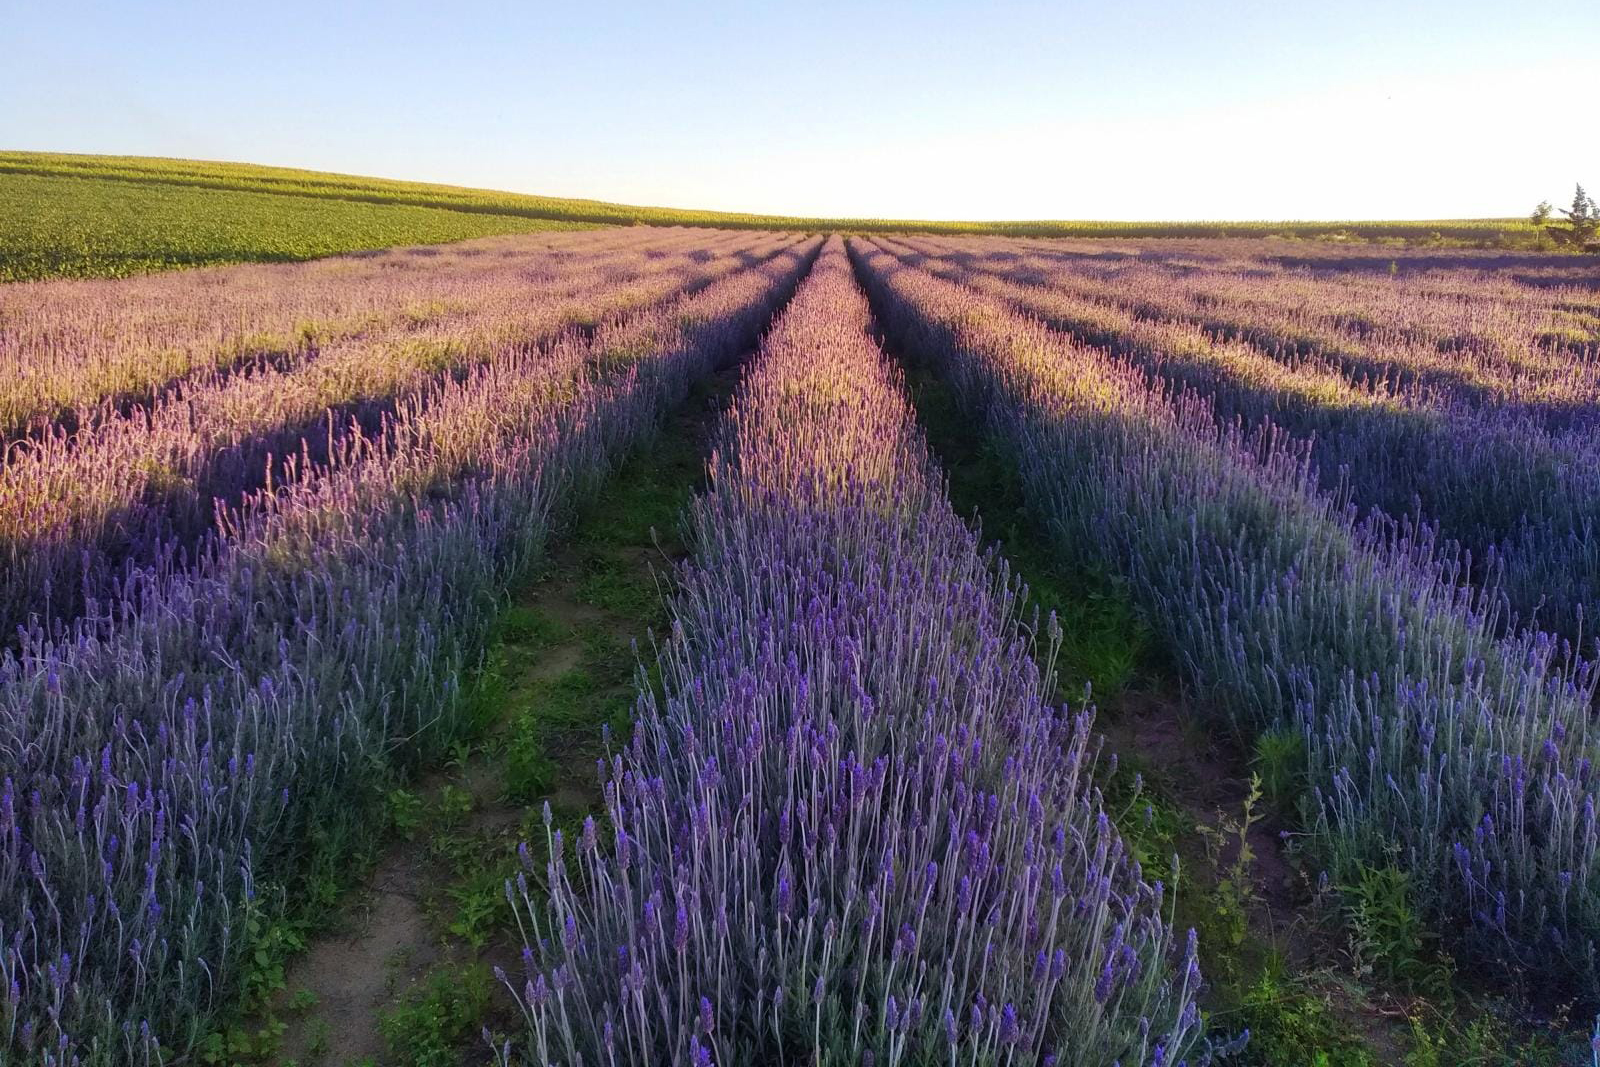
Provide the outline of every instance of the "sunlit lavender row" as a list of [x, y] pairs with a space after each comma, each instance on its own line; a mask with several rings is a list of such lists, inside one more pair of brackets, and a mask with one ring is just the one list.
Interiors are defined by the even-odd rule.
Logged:
[[[579, 321], [589, 329], [679, 298], [794, 243], [791, 237], [774, 235], [745, 240], [720, 254], [682, 245], [653, 256], [631, 250], [623, 261], [575, 256], [547, 282], [530, 282], [520, 268], [481, 274], [456, 297], [455, 310], [440, 320], [333, 342], [297, 365], [191, 384], [155, 404], [71, 433], [61, 432], [16, 447], [0, 474], [0, 630], [10, 636], [20, 624], [68, 624], [85, 605], [105, 598], [125, 567], [187, 556], [211, 527], [217, 506], [233, 506], [246, 494], [324, 466], [346, 435], [378, 435], [396, 410], [447, 376], [461, 376], [488, 358], [543, 347]], [[390, 285], [404, 293], [409, 275], [397, 275]]]
[[[1210, 242], [1145, 245], [1132, 252], [1082, 244], [1041, 248], [1042, 243], [953, 242], [911, 238], [901, 246], [925, 254], [948, 255], [967, 266], [1026, 283], [1044, 285], [1067, 297], [1120, 309], [1143, 319], [1188, 324], [1220, 338], [1248, 341], [1281, 361], [1319, 360], [1357, 379], [1411, 386], [1481, 404], [1521, 403], [1558, 426], [1572, 418], [1587, 418], [1600, 390], [1600, 298], [1595, 297], [1593, 268], [1582, 260], [1523, 259], [1529, 268], [1550, 272], [1548, 288], [1519, 284], [1517, 268], [1488, 253], [1458, 253], [1443, 270], [1429, 270], [1430, 259], [1393, 252], [1393, 278], [1356, 253], [1311, 260], [1316, 268], [1288, 267], [1253, 243], [1244, 255], [1230, 255]], [[1365, 273], [1340, 268], [1368, 263]]]
[[[1076, 269], [1058, 270], [1042, 285], [1024, 284], [958, 266], [958, 261], [904, 257], [911, 262], [995, 296], [1084, 342], [1136, 363], [1172, 386], [1196, 391], [1209, 399], [1218, 417], [1257, 426], [1269, 423], [1311, 442], [1311, 457], [1324, 489], [1346, 491], [1358, 506], [1437, 523], [1443, 536], [1459, 541], [1473, 555], [1477, 580], [1501, 587], [1517, 620], [1573, 638], [1593, 635], [1600, 610], [1600, 390], [1600, 340], [1553, 349], [1532, 343], [1532, 324], [1518, 336], [1570, 380], [1559, 401], [1479, 403], [1447, 390], [1357, 380], [1322, 355], [1283, 357], [1242, 338], [1221, 335], [1209, 324], [1130, 309], [1149, 273], [1119, 279], [1121, 302], [1090, 299], [1070, 292], [1077, 283]], [[1431, 357], [1452, 368], [1472, 369], [1471, 349], [1427, 347]], [[1479, 371], [1495, 388], [1514, 389], [1518, 379], [1512, 368], [1484, 365]], [[1416, 309], [1432, 302], [1413, 298], [1395, 315], [1400, 322], [1427, 321]], [[1403, 344], [1382, 349], [1393, 366], [1416, 366]], [[1556, 430], [1534, 410], [1551, 403], [1563, 412]], [[1258, 322], [1252, 303], [1233, 313]], [[1476, 310], [1481, 302], [1462, 300], [1451, 305]], [[1331, 284], [1298, 279], [1300, 287]], [[1186, 274], [1184, 285], [1203, 284]]]
[[528, 941], [521, 972], [502, 976], [523, 1007], [526, 1033], [497, 1049], [504, 1063], [654, 1065], [1024, 1063], [1092, 1066], [1195, 1063], [1203, 1057], [1193, 934], [1185, 947], [1163, 918], [1165, 890], [1130, 858], [1093, 785], [1092, 713], [1049, 706], [1050, 680], [1033, 659], [1051, 649], [1001, 558], [979, 553], [978, 538], [951, 510], [896, 373], [870, 338], [867, 306], [838, 243], [829, 248], [764, 343], [724, 420], [705, 492], [687, 519], [693, 555], [676, 576], [671, 633], [662, 653], [663, 692], [645, 688], [629, 743], [602, 765], [607, 819], [587, 821], [575, 841], [551, 831], [546, 870], [526, 852], [527, 873], [507, 888]]
[[710, 254], [743, 242], [701, 231], [608, 230], [481, 239], [444, 247], [406, 248], [334, 257], [301, 264], [229, 266], [112, 281], [64, 280], [6, 286], [0, 294], [0, 443], [31, 428], [45, 432], [53, 421], [72, 427], [95, 420], [100, 404], [148, 403], [177, 383], [269, 365], [283, 370], [343, 342], [448, 323], [480, 300], [480, 288], [503, 289], [514, 282], [539, 290], [586, 282], [579, 264], [625, 267], [661, 254]]
[[56, 641], [35, 630], [0, 665], [0, 1057], [44, 1064], [147, 1064], [183, 1054], [236, 989], [251, 924], [276, 910], [280, 889], [307, 863], [309, 842], [365, 811], [365, 800], [394, 770], [426, 760], [453, 732], [463, 670], [474, 664], [505, 581], [538, 555], [566, 512], [700, 375], [749, 346], [791, 290], [818, 246], [814, 240], [711, 285], [685, 302], [662, 305], [544, 350], [514, 348], [401, 404], [380, 438], [349, 437], [329, 470], [251, 498], [222, 518], [223, 531], [191, 569], [133, 571], [120, 598]]
[[1247, 435], [1194, 395], [1176, 396], [1136, 367], [1074, 341], [1017, 312], [1008, 302], [911, 267], [868, 243], [853, 248], [891, 337], [943, 373], [1012, 458], [1063, 556], [1122, 572], [1210, 710], [1246, 735], [1265, 729], [1298, 731], [1304, 743], [1311, 792], [1302, 814], [1313, 853], [1339, 885], [1365, 868], [1398, 868], [1409, 878], [1423, 912], [1461, 954], [1523, 971], [1532, 981], [1595, 993], [1600, 920], [1600, 835], [1596, 825], [1595, 675], [1550, 635], [1530, 632], [1502, 641], [1492, 597], [1469, 588], [1457, 552], [1437, 547], [1427, 533], [1376, 517], [1361, 521], [1320, 490], [1303, 446], [1279, 431]]

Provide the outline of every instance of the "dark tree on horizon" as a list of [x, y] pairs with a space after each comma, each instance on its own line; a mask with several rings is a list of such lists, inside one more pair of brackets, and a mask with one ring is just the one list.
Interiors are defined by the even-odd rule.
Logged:
[[[1571, 207], [1559, 210], [1566, 218], [1564, 224], [1546, 225], [1545, 229], [1560, 245], [1600, 252], [1600, 204], [1587, 195], [1582, 185], [1577, 184]], [[1536, 210], [1533, 217], [1538, 220], [1541, 211]], [[1541, 204], [1539, 209], [1548, 209], [1548, 204]]]

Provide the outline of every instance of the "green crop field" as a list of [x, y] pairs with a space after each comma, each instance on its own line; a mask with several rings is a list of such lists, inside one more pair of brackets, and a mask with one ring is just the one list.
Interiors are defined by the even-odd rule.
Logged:
[[208, 187], [181, 183], [135, 182], [112, 178], [0, 171], [0, 281], [58, 277], [122, 276], [180, 267], [232, 262], [303, 260], [353, 250], [454, 241], [467, 238], [540, 229], [579, 228], [585, 224], [463, 211], [401, 203], [280, 194], [273, 191]]
[[185, 266], [257, 260], [285, 261], [402, 244], [437, 243], [493, 234], [593, 225], [683, 225], [857, 232], [986, 233], [1041, 237], [1281, 237], [1489, 247], [1516, 247], [1536, 244], [1539, 235], [1525, 219], [1440, 220], [1407, 222], [1159, 222], [1069, 221], [952, 222], [869, 219], [822, 219], [633, 206], [251, 165], [153, 158], [0, 152], [0, 282], [62, 276], [120, 276]]

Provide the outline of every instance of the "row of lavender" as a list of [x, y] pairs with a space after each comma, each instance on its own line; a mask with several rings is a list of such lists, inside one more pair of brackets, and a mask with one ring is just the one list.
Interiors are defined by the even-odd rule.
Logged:
[[[1116, 307], [1142, 318], [1180, 322], [1200, 327], [1213, 336], [1244, 340], [1287, 360], [1318, 358], [1357, 378], [1420, 386], [1478, 403], [1526, 402], [1553, 421], [1594, 398], [1600, 378], [1600, 297], [1595, 296], [1593, 269], [1568, 271], [1561, 284], [1542, 289], [1520, 284], [1487, 253], [1463, 253], [1446, 269], [1391, 275], [1389, 271], [1329, 270], [1339, 260], [1325, 257], [1315, 269], [1286, 268], [1259, 242], [1248, 256], [1220, 254], [1194, 245], [1170, 247], [1160, 243], [1121, 253], [1101, 247], [1041, 247], [1042, 242], [954, 241], [920, 237], [901, 242], [904, 247], [1022, 282], [1046, 285], [1072, 296]], [[1364, 259], [1352, 251], [1344, 258], [1359, 265]]]
[[[275, 480], [302, 477], [329, 462], [347, 436], [381, 434], [394, 412], [448, 376], [461, 377], [486, 360], [516, 350], [537, 350], [582, 320], [588, 329], [684, 296], [794, 243], [789, 236], [769, 236], [715, 252], [683, 244], [681, 237], [659, 243], [657, 257], [635, 248], [622, 257], [571, 257], [564, 271], [536, 284], [518, 267], [478, 273], [458, 291], [455, 310], [436, 321], [372, 330], [328, 346], [287, 368], [193, 379], [155, 404], [16, 446], [0, 473], [0, 633], [13, 634], [20, 625], [67, 625], [87, 606], [106, 599], [126, 565], [149, 566], [169, 557], [181, 561], [211, 529], [217, 506], [230, 506]], [[389, 288], [404, 294], [411, 276], [391, 273]], [[383, 303], [400, 305], [404, 297], [390, 294]]]
[[687, 519], [694, 556], [680, 570], [662, 662], [664, 694], [645, 688], [628, 745], [602, 764], [607, 820], [604, 832], [590, 819], [575, 842], [550, 832], [548, 865], [506, 886], [526, 935], [525, 974], [504, 977], [526, 1016], [526, 1038], [498, 1049], [502, 1061], [553, 1064], [943, 1063], [1176, 1064], [1201, 1049], [1194, 939], [1181, 951], [1163, 917], [1163, 884], [1148, 884], [1108, 819], [1093, 781], [1092, 714], [1048, 706], [1049, 681], [1033, 660], [1040, 620], [1021, 617], [1023, 590], [952, 510], [895, 372], [870, 338], [870, 314], [840, 245], [830, 246], [766, 341], [725, 417], [706, 492]]
[[1211, 709], [1245, 734], [1271, 728], [1295, 730], [1304, 739], [1311, 790], [1303, 812], [1313, 846], [1338, 884], [1367, 867], [1398, 867], [1409, 874], [1425, 914], [1467, 955], [1529, 970], [1533, 977], [1597, 992], [1596, 946], [1600, 939], [1600, 830], [1596, 824], [1596, 739], [1590, 727], [1596, 676], [1564, 658], [1559, 641], [1537, 632], [1499, 640], [1491, 602], [1463, 585], [1459, 563], [1421, 534], [1378, 517], [1360, 521], [1320, 491], [1303, 448], [1281, 433], [1245, 434], [1193, 394], [1175, 395], [1138, 369], [1047, 329], [999, 299], [906, 266], [875, 247], [853, 249], [891, 335], [931, 359], [1016, 459], [1036, 507], [1064, 552], [1125, 574]]
[[348, 255], [290, 265], [243, 265], [159, 274], [124, 280], [60, 280], [10, 285], [0, 291], [0, 443], [62, 423], [72, 428], [94, 423], [104, 407], [152, 402], [174, 385], [228, 375], [264, 362], [285, 370], [345, 341], [445, 322], [479, 299], [480, 289], [502, 289], [513, 281], [557, 291], [578, 265], [628, 264], [644, 258], [702, 248], [708, 255], [723, 242], [695, 231], [600, 231], [489, 238], [443, 247], [406, 248]]
[[699, 374], [749, 345], [797, 281], [817, 248], [814, 241], [675, 303], [538, 351], [514, 349], [402, 406], [384, 436], [352, 439], [342, 460], [318, 475], [253, 497], [224, 517], [224, 532], [191, 569], [134, 571], [115, 607], [55, 641], [36, 631], [0, 667], [0, 1060], [43, 1063], [139, 1064], [186, 1049], [235, 990], [251, 923], [276, 906], [275, 891], [301, 868], [312, 829], [339, 825], [392, 772], [424, 756], [453, 730], [462, 671], [471, 666], [505, 581], [541, 549], [559, 517]]
[[1288, 367], [1311, 366], [1339, 373], [1362, 387], [1392, 392], [1413, 391], [1476, 406], [1514, 407], [1554, 429], [1593, 417], [1588, 408], [1600, 389], [1600, 302], [1591, 291], [1567, 287], [1539, 291], [1469, 269], [1384, 279], [1376, 289], [1371, 279], [1347, 274], [1314, 274], [1228, 260], [1164, 256], [1156, 249], [1137, 259], [1067, 254], [980, 253], [944, 240], [885, 240], [885, 245], [932, 266], [943, 263], [1020, 286], [1042, 288], [1078, 307], [1120, 312], [1129, 318], [1190, 328], [1207, 338], [1241, 343]]
[[[1220, 418], [1274, 425], [1308, 441], [1323, 489], [1345, 491], [1359, 508], [1378, 508], [1393, 516], [1418, 515], [1473, 555], [1475, 581], [1502, 590], [1516, 619], [1573, 638], [1590, 637], [1600, 606], [1600, 384], [1600, 331], [1587, 356], [1568, 347], [1552, 352], [1522, 335], [1522, 362], [1491, 359], [1483, 337], [1475, 360], [1469, 350], [1393, 345], [1362, 339], [1389, 367], [1413, 370], [1408, 386], [1360, 380], [1319, 349], [1306, 356], [1276, 350], [1178, 314], [1168, 302], [1149, 306], [1141, 287], [1154, 285], [1148, 271], [1129, 276], [1118, 300], [1093, 299], [1078, 292], [1084, 283], [1075, 264], [1046, 273], [1031, 285], [933, 258], [920, 264], [944, 277], [964, 282], [1086, 342], [1134, 362], [1169, 385], [1206, 395]], [[1418, 383], [1428, 354], [1450, 374], [1478, 375], [1497, 390], [1492, 398]], [[1548, 366], [1559, 382], [1531, 368], [1535, 362]], [[1408, 311], [1429, 301], [1419, 300], [1403, 305]]]

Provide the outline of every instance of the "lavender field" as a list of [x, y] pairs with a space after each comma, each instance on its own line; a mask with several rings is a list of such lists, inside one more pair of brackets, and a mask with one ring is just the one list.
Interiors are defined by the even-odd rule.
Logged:
[[505, 236], [283, 264], [0, 286], [0, 1065], [372, 1064], [631, 1065], [1285, 1065], [1590, 1064], [1600, 999], [1600, 641], [1600, 270], [1585, 256], [1266, 241], [855, 235], [637, 227]]

